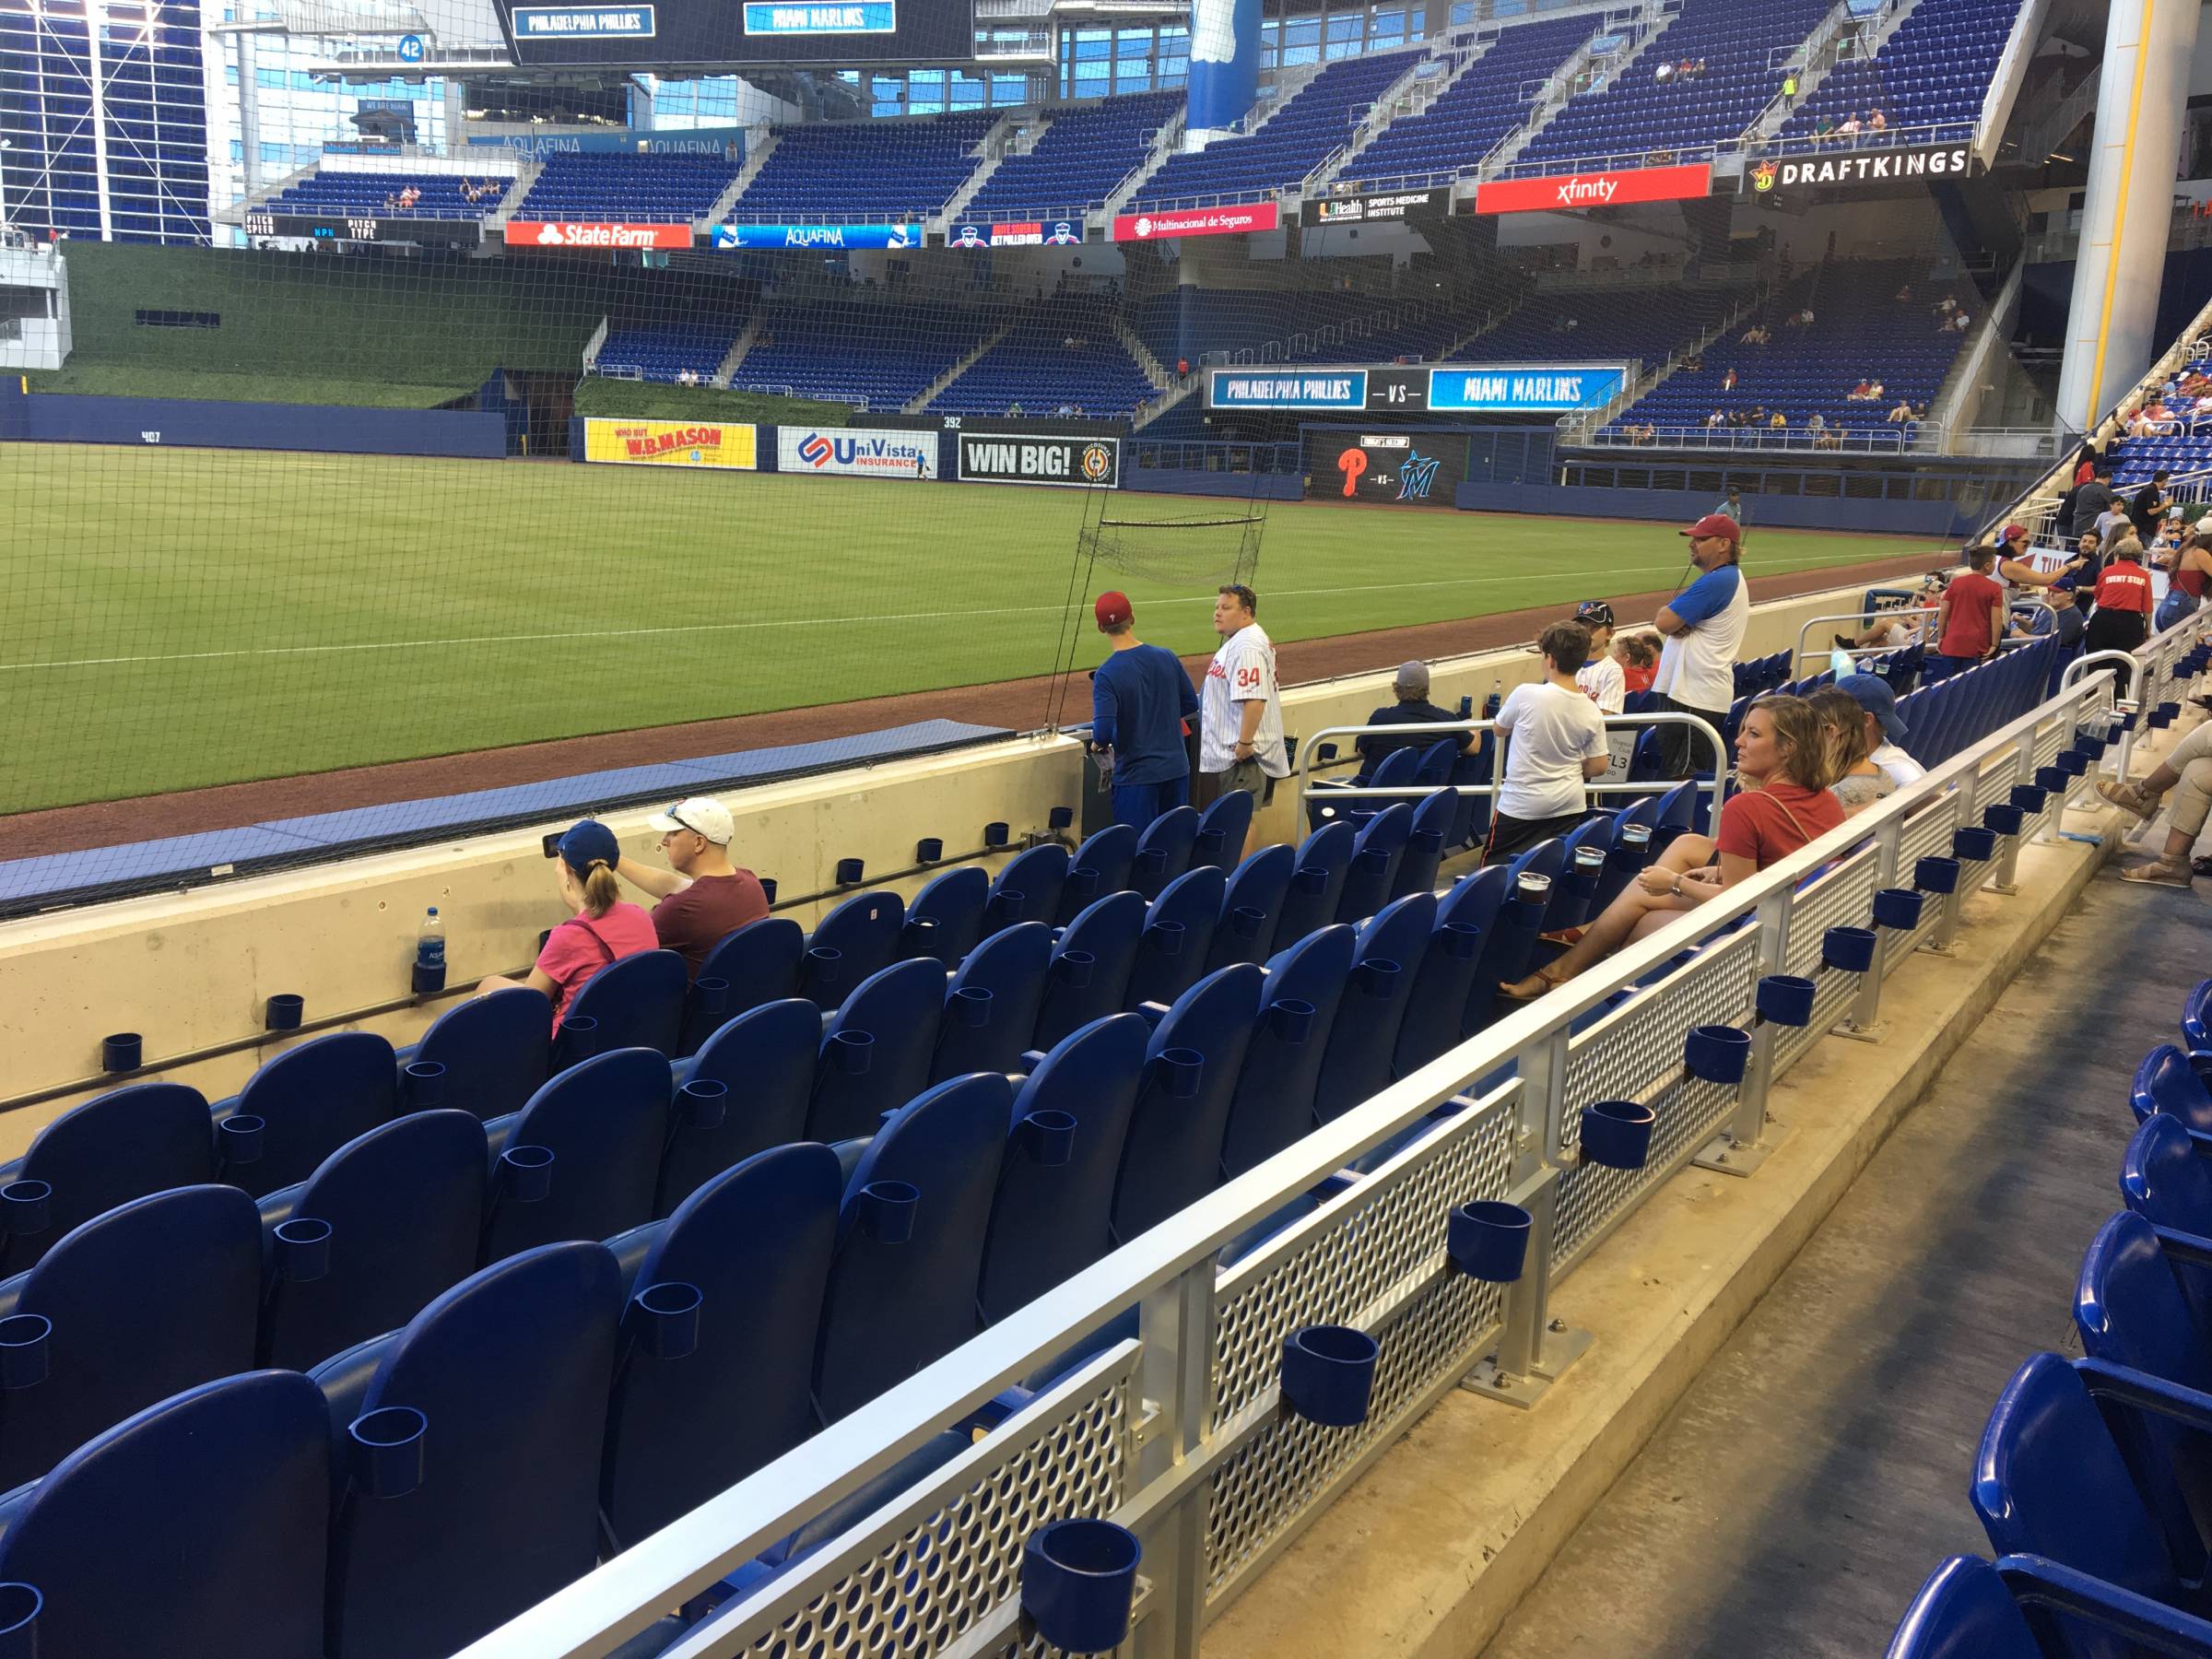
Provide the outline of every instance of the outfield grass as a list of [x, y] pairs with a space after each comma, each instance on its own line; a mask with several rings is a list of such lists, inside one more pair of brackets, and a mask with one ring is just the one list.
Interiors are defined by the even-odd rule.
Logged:
[[[1156, 552], [1142, 577], [1117, 571], [1070, 583], [1086, 492], [561, 465], [20, 444], [0, 447], [0, 491], [14, 508], [15, 567], [0, 615], [0, 689], [13, 718], [0, 762], [0, 812], [1041, 674], [1053, 667], [1073, 598], [1077, 661], [1096, 655], [1085, 589], [1126, 588], [1146, 637], [1187, 653], [1207, 649], [1220, 540], [1182, 539], [1195, 550], [1172, 575]], [[1259, 561], [1264, 621], [1278, 640], [1305, 639], [1663, 588], [1683, 571], [1683, 545], [1672, 528], [1318, 505], [1275, 505]], [[1751, 571], [1768, 574], [1897, 555], [1899, 539], [1767, 531], [1756, 535]], [[1110, 498], [1117, 517], [1215, 515], [1218, 502], [1124, 493]], [[1006, 724], [1036, 724], [1046, 712], [1036, 697], [1002, 711]]]

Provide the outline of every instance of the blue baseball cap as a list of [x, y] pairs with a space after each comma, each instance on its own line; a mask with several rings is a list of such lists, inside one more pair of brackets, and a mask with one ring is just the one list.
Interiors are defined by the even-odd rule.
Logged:
[[1835, 682], [1836, 688], [1849, 695], [1868, 713], [1874, 716], [1889, 741], [1901, 744], [1909, 735], [1909, 727], [1897, 712], [1895, 693], [1888, 682], [1877, 676], [1861, 673], [1840, 677]]
[[557, 843], [562, 860], [580, 877], [588, 876], [594, 862], [603, 862], [611, 871], [620, 860], [619, 842], [613, 831], [598, 821], [586, 818], [576, 823]]

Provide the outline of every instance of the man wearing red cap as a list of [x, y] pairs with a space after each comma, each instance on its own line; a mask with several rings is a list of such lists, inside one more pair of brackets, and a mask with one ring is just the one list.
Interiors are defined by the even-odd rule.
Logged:
[[[1654, 709], [1697, 715], [1719, 732], [1734, 698], [1734, 669], [1747, 629], [1749, 604], [1747, 586], [1740, 569], [1742, 533], [1735, 520], [1712, 512], [1680, 533], [1689, 538], [1691, 561], [1701, 574], [1659, 612], [1654, 624], [1665, 640], [1653, 688]], [[1690, 727], [1669, 724], [1659, 727], [1664, 776], [1680, 779], [1724, 764], [1701, 737], [1693, 746]]]
[[1112, 811], [1116, 821], [1142, 829], [1161, 814], [1188, 803], [1189, 760], [1183, 735], [1184, 722], [1198, 712], [1199, 700], [1179, 659], [1165, 648], [1143, 643], [1134, 635], [1134, 610], [1125, 594], [1110, 591], [1098, 596], [1093, 609], [1099, 629], [1109, 637], [1112, 651], [1093, 676], [1093, 752], [1111, 755]]

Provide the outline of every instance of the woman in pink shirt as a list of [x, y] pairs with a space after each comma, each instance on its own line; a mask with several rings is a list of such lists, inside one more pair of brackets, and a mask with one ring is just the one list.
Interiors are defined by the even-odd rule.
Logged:
[[556, 877], [562, 898], [574, 914], [552, 929], [529, 974], [522, 981], [493, 975], [478, 985], [477, 994], [511, 985], [526, 984], [552, 999], [554, 1033], [559, 1033], [566, 1007], [576, 988], [602, 968], [620, 959], [657, 947], [658, 940], [649, 915], [637, 905], [619, 900], [615, 868], [621, 855], [614, 832], [593, 819], [578, 821], [557, 843]]

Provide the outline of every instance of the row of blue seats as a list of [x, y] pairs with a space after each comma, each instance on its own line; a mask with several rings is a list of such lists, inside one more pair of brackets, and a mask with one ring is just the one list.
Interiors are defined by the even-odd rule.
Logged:
[[2212, 1656], [2212, 1598], [2206, 1594], [2212, 1514], [2212, 1090], [2205, 1080], [2212, 1072], [2212, 979], [2191, 991], [2180, 1019], [2183, 1047], [2161, 1043], [2136, 1068], [2130, 1095], [2137, 1127], [2122, 1159], [2119, 1184], [2124, 1208], [2100, 1227], [2084, 1255], [2071, 1312], [2086, 1359], [2038, 1354], [2019, 1368], [1997, 1399], [1977, 1450], [1970, 1499], [1998, 1560], [1952, 1557], [1924, 1584], [1893, 1637], [1889, 1659], [1961, 1659], [1968, 1654], [2043, 1659], [2096, 1659], [2125, 1653]]

